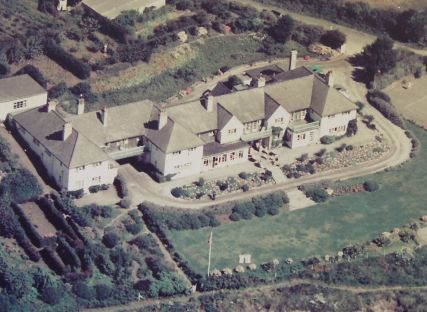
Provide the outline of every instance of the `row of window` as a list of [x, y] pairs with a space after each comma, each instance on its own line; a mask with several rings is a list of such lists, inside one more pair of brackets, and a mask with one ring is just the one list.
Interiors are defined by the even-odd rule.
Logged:
[[13, 109], [18, 109], [23, 108], [27, 106], [27, 101], [25, 100], [20, 100], [22, 101], [18, 101], [13, 104]]
[[238, 131], [237, 130], [235, 127], [234, 129], [230, 129], [228, 130], [228, 134], [234, 134]]
[[[171, 154], [176, 155], [177, 155], [182, 153], [184, 151], [176, 151]], [[196, 147], [191, 147], [193, 148], [189, 148], [188, 151], [191, 152], [196, 150]]]
[[223, 154], [219, 156], [215, 156], [211, 159], [204, 159], [204, 166], [208, 166], [210, 162], [218, 163], [222, 163], [227, 162], [227, 159], [229, 159], [229, 161], [233, 161], [237, 159], [240, 159], [244, 157], [244, 152], [240, 150], [236, 156], [236, 152], [232, 152], [228, 154]]
[[345, 125], [341, 126], [332, 128], [329, 129], [329, 133], [340, 132], [344, 131], [346, 130], [346, 126]]
[[179, 170], [178, 169], [190, 167], [192, 164], [193, 163], [189, 162], [188, 163], [176, 165], [174, 167], [175, 170]]

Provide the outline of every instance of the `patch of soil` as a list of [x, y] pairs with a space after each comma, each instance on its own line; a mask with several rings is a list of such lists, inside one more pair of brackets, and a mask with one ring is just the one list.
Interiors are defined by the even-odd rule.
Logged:
[[229, 214], [219, 214], [221, 215], [217, 215], [216, 218], [221, 224], [226, 224], [231, 222], [231, 220], [229, 218]]
[[46, 237], [54, 236], [56, 233], [56, 229], [46, 218], [44, 214], [36, 203], [32, 202], [28, 202], [20, 205], [25, 214], [30, 220], [41, 236]]

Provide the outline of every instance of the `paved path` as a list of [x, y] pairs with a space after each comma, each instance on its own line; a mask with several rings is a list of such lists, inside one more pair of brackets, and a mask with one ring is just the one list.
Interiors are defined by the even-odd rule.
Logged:
[[252, 291], [269, 291], [284, 288], [288, 288], [300, 285], [313, 285], [322, 287], [326, 289], [331, 289], [348, 292], [355, 294], [378, 293], [389, 291], [409, 291], [416, 290], [423, 291], [427, 290], [427, 285], [415, 286], [403, 286], [399, 285], [389, 286], [360, 287], [341, 285], [333, 285], [314, 280], [295, 279], [277, 283], [232, 290], [219, 290], [200, 293], [198, 292], [191, 295], [187, 295], [177, 296], [158, 299], [149, 299], [141, 301], [137, 301], [124, 305], [113, 307], [86, 309], [82, 311], [89, 312], [104, 312], [127, 311], [145, 311], [139, 309], [147, 308], [153, 305], [182, 303], [184, 304], [193, 301], [201, 296], [221, 294], [224, 297], [230, 294], [243, 293], [243, 292], [248, 293]]
[[[275, 10], [280, 12], [283, 14], [287, 14], [296, 20], [304, 23], [323, 27], [326, 29], [336, 29], [344, 33], [347, 38], [346, 49], [345, 54], [352, 55], [361, 52], [365, 46], [373, 42], [376, 38], [376, 36], [344, 26], [322, 19], [295, 13], [278, 7], [280, 6], [264, 4], [254, 0], [237, 0], [237, 2], [251, 6], [259, 10]], [[405, 48], [421, 55], [427, 55], [427, 49], [417, 49], [409, 47], [402, 43], [395, 41], [395, 47]]]

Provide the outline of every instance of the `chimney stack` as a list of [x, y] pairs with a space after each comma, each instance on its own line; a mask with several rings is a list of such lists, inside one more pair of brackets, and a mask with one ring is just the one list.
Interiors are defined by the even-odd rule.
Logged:
[[203, 97], [202, 101], [205, 108], [208, 112], [212, 112], [214, 107], [214, 98], [211, 94], [210, 92]]
[[57, 105], [57, 101], [53, 100], [49, 100], [46, 107], [47, 108], [46, 111], [49, 112], [53, 111], [55, 110]]
[[108, 126], [107, 125], [108, 114], [107, 109], [106, 107], [105, 107], [101, 109], [100, 115], [101, 121], [104, 127]]
[[166, 110], [162, 107], [159, 111], [158, 124], [158, 128], [156, 129], [161, 130], [167, 123], [168, 118]]
[[297, 58], [298, 51], [296, 50], [292, 50], [290, 56], [289, 65], [289, 69], [290, 71], [295, 69], [296, 68]]
[[83, 95], [84, 94], [80, 94], [80, 98], [78, 100], [77, 115], [80, 115], [84, 113], [85, 107], [85, 101]]
[[266, 85], [266, 81], [264, 76], [261, 74], [256, 78], [254, 78], [252, 83], [254, 87], [260, 88], [258, 87], [264, 87]]
[[334, 83], [334, 80], [333, 73], [331, 70], [327, 72], [326, 77], [326, 81], [329, 87], [333, 87]]
[[63, 124], [62, 141], [64, 141], [68, 139], [68, 138], [72, 133], [73, 128], [72, 127], [72, 123], [70, 122], [65, 122], [64, 126]]

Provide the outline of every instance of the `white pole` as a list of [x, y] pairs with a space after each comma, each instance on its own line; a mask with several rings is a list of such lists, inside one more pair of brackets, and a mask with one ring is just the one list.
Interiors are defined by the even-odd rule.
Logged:
[[209, 241], [209, 245], [208, 262], [208, 268], [207, 272], [208, 278], [210, 274], [211, 257], [212, 245], [212, 230], [210, 233], [209, 239], [208, 243]]

